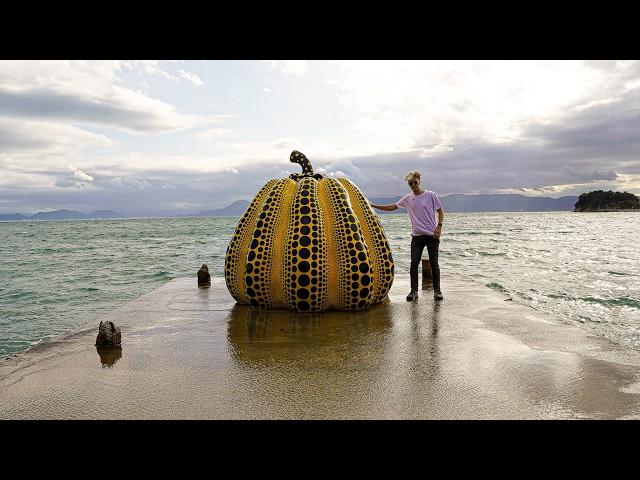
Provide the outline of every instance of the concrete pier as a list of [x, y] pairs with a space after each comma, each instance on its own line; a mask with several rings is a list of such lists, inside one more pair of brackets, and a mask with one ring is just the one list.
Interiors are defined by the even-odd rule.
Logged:
[[[396, 278], [388, 301], [361, 313], [333, 312], [318, 315], [262, 310], [235, 304], [221, 278], [212, 278], [211, 288], [198, 288], [196, 278], [179, 278], [54, 341], [45, 342], [19, 355], [0, 361], [0, 419], [560, 419], [583, 418], [612, 419], [640, 418], [640, 354], [511, 301], [499, 294], [462, 276], [442, 275], [444, 302], [434, 302], [432, 290], [421, 290], [419, 300], [410, 304], [404, 299], [409, 290], [408, 278]], [[99, 321], [111, 320], [122, 329], [122, 349], [117, 351], [98, 351], [94, 345]]]

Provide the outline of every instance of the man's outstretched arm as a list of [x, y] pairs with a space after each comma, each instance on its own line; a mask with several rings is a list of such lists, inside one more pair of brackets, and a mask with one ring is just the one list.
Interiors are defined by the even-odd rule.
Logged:
[[372, 207], [380, 210], [393, 211], [399, 208], [396, 204], [382, 205], [377, 205], [370, 202], [370, 204]]

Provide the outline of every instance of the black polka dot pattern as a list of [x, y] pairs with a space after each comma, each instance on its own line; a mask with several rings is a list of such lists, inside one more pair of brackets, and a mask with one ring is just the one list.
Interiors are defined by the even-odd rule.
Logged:
[[245, 291], [252, 305], [270, 308], [277, 302], [275, 295], [281, 295], [281, 292], [274, 292], [272, 272], [275, 262], [283, 262], [277, 246], [281, 244], [281, 239], [275, 238], [276, 228], [281, 215], [289, 215], [289, 211], [283, 212], [284, 194], [291, 179], [282, 179], [277, 181], [266, 196], [260, 212], [257, 217], [248, 252], [245, 273]]
[[240, 303], [249, 303], [249, 299], [245, 291], [244, 279], [244, 275], [249, 245], [252, 241], [252, 237], [255, 227], [256, 219], [268, 194], [279, 180], [277, 179], [270, 179], [262, 188], [250, 203], [240, 220], [233, 236], [227, 247], [225, 258], [225, 279], [228, 290], [235, 300]]
[[328, 309], [328, 282], [325, 264], [327, 255], [327, 246], [324, 229], [324, 221], [317, 195], [318, 181], [312, 177], [306, 177], [299, 180], [291, 208], [289, 228], [287, 234], [282, 282], [286, 303], [293, 310], [307, 312], [320, 312]]
[[392, 285], [394, 277], [394, 264], [390, 247], [382, 226], [365, 197], [355, 184], [344, 178], [339, 178], [338, 181], [344, 186], [348, 193], [350, 198], [351, 204], [356, 212], [361, 224], [363, 234], [369, 247], [373, 269], [376, 273], [375, 280], [367, 283], [373, 291], [372, 304], [380, 302], [386, 297]]
[[327, 222], [331, 222], [333, 234], [331, 241], [335, 247], [334, 251], [337, 257], [327, 261], [337, 262], [338, 284], [329, 288], [338, 288], [337, 303], [334, 307], [343, 310], [354, 310], [366, 308], [372, 303], [373, 290], [371, 284], [375, 281], [375, 276], [369, 256], [369, 250], [362, 233], [359, 220], [352, 209], [347, 191], [337, 180], [330, 178], [325, 178], [319, 182], [319, 195], [325, 195], [329, 205], [329, 212], [324, 212]]

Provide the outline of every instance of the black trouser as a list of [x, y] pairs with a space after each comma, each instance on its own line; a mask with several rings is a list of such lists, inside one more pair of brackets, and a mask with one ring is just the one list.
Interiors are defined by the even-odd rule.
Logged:
[[421, 260], [422, 255], [425, 245], [427, 248], [432, 274], [434, 290], [440, 290], [440, 271], [438, 261], [438, 256], [439, 240], [430, 235], [421, 235], [412, 237], [411, 248], [411, 265], [410, 269], [411, 285], [411, 290], [418, 290], [418, 266]]

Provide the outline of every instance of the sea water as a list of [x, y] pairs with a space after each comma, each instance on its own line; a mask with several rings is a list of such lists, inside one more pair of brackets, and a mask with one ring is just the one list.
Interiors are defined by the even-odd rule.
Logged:
[[[114, 308], [178, 277], [195, 276], [201, 265], [206, 263], [212, 276], [223, 277], [225, 251], [239, 217], [0, 222], [0, 358], [25, 349], [43, 340], [63, 334], [80, 324], [92, 321]], [[442, 273], [466, 275], [512, 301], [523, 304], [621, 344], [640, 349], [640, 247], [636, 239], [640, 236], [640, 213], [615, 213], [527, 212], [523, 213], [446, 213], [440, 247], [440, 264]], [[408, 275], [410, 255], [410, 227], [408, 215], [401, 213], [380, 215], [394, 257], [397, 275]], [[443, 282], [445, 301], [454, 301]]]

